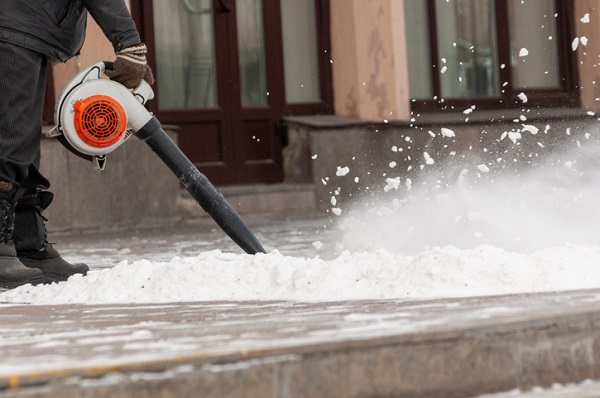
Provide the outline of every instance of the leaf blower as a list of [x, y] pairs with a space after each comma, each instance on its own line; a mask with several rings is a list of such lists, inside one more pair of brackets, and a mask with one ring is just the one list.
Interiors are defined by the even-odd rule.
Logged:
[[96, 169], [104, 170], [106, 162], [106, 155], [115, 150], [131, 137], [135, 135], [149, 146], [179, 179], [191, 195], [229, 237], [248, 254], [265, 253], [264, 248], [234, 209], [230, 206], [222, 195], [182, 152], [161, 127], [160, 122], [143, 105], [154, 97], [153, 89], [144, 80], [137, 88], [130, 90], [114, 81], [101, 78], [104, 71], [113, 67], [111, 62], [99, 62], [87, 68], [75, 76], [63, 90], [57, 101], [55, 112], [55, 127], [44, 134], [49, 137], [55, 137], [71, 152], [84, 159], [91, 161]]

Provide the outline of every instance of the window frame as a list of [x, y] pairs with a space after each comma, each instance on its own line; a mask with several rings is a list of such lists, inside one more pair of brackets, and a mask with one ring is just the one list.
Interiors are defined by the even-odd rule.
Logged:
[[[527, 107], [577, 107], [581, 104], [578, 88], [578, 73], [576, 52], [571, 49], [571, 40], [575, 37], [574, 4], [569, 0], [554, 0], [557, 17], [557, 41], [559, 75], [560, 87], [555, 89], [514, 89], [512, 83], [512, 68], [508, 67], [499, 70], [499, 82], [507, 82], [506, 87], [500, 87], [501, 91], [500, 96], [485, 97], [443, 98], [441, 94], [441, 81], [438, 63], [440, 59], [437, 41], [437, 34], [435, 0], [425, 0], [427, 4], [428, 31], [430, 46], [430, 55], [432, 62], [430, 75], [433, 91], [433, 98], [411, 98], [411, 108], [413, 112], [436, 111], [462, 111], [469, 107], [475, 106], [479, 109], [506, 109], [524, 107], [523, 103], [517, 96], [524, 91], [528, 98]], [[499, 64], [510, 65], [510, 35], [508, 13], [508, 0], [493, 0], [496, 14], [496, 33]]]

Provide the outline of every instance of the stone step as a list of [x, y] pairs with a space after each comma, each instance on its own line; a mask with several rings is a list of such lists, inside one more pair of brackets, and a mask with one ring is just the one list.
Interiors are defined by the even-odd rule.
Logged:
[[[21, 305], [2, 306], [3, 326], [0, 330], [0, 397], [32, 397], [197, 396], [200, 390], [204, 398], [239, 397], [378, 397], [445, 398], [484, 397], [498, 398], [519, 397], [597, 397], [597, 384], [582, 381], [600, 379], [600, 290], [415, 301], [371, 300], [319, 302], [274, 301], [205, 301], [193, 303], [161, 303], [97, 305], [28, 305], [25, 312]], [[577, 389], [575, 395], [568, 395], [570, 386]], [[559, 382], [565, 389], [551, 388]], [[145, 245], [156, 249], [161, 245]]]
[[[276, 184], [262, 184], [227, 186], [217, 187], [231, 206], [240, 214], [277, 213], [284, 213], [289, 211], [316, 210], [316, 200], [314, 184], [289, 183], [278, 183]], [[183, 218], [191, 218], [206, 217], [207, 215], [187, 191], [183, 190], [177, 201], [178, 209]]]

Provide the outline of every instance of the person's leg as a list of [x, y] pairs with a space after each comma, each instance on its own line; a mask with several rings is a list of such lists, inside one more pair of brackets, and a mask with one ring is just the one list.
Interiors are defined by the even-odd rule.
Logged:
[[[4, 93], [10, 93], [10, 102], [4, 104], [0, 101], [0, 151], [0, 191], [5, 184], [11, 189], [17, 188], [25, 192], [18, 199], [15, 209], [13, 240], [17, 258], [26, 266], [43, 272], [43, 279], [46, 283], [65, 280], [75, 273], [86, 274], [89, 268], [84, 264], [71, 264], [65, 261], [47, 240], [46, 219], [42, 213], [52, 201], [53, 193], [42, 191], [49, 188], [50, 183], [39, 171], [42, 122], [42, 115], [46, 85], [46, 70], [47, 62], [44, 55], [6, 43], [0, 43], [0, 59], [12, 60], [10, 65], [6, 65], [0, 60], [0, 76], [11, 76], [5, 80], [16, 81], [13, 88], [10, 82], [0, 83], [0, 96], [4, 97]], [[2, 75], [3, 68], [7, 74]]]
[[[39, 162], [43, 105], [46, 80], [46, 59], [44, 55], [12, 44], [0, 42], [0, 182], [0, 188], [7, 183], [17, 186], [19, 181], [25, 180], [29, 173], [29, 166]], [[48, 184], [46, 179], [42, 183]], [[47, 185], [40, 188], [48, 188]]]
[[[27, 178], [29, 165], [39, 158], [39, 152], [43, 98], [38, 98], [38, 86], [45, 84], [46, 68], [46, 61], [43, 55], [9, 44], [0, 42], [0, 214], [0, 287], [11, 288], [22, 284], [42, 282], [42, 272], [38, 269], [26, 267], [17, 257], [13, 237], [16, 204], [25, 191], [16, 181]], [[37, 134], [32, 133], [37, 129]]]

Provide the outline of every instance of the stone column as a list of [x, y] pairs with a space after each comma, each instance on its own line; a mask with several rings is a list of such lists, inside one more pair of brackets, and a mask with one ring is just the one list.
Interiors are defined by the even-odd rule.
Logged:
[[406, 38], [404, 24], [404, 0], [331, 0], [331, 26], [333, 81], [335, 101], [334, 105], [336, 114], [366, 120], [382, 121], [387, 120], [407, 120], [410, 116], [410, 102], [408, 84], [408, 69], [406, 57]]

